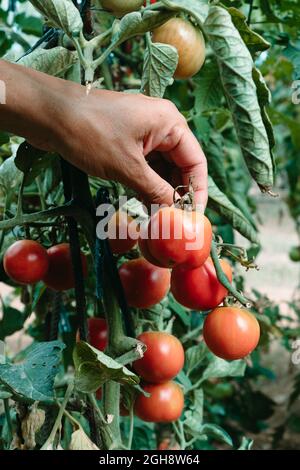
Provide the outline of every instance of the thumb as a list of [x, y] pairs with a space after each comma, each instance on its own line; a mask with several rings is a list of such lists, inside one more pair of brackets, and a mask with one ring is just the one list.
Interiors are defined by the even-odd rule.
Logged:
[[[143, 170], [143, 178], [134, 181], [134, 189], [139, 193], [141, 197], [146, 203], [151, 204], [165, 204], [171, 206], [174, 201], [174, 188], [166, 181], [157, 174], [148, 164], [145, 159], [145, 164]], [[178, 196], [179, 198], [178, 194], [175, 194], [176, 200]]]

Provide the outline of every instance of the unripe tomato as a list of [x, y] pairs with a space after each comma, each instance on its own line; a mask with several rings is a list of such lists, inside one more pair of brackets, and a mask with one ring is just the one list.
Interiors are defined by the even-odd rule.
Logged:
[[168, 269], [161, 268], [153, 265], [143, 258], [141, 258], [131, 260], [123, 263], [119, 269], [119, 273], [124, 290], [128, 305], [132, 307], [141, 308], [148, 308], [160, 302], [164, 298], [168, 291], [170, 286], [170, 273]]
[[117, 211], [111, 218], [108, 224], [108, 234], [109, 242], [111, 249], [112, 253], [117, 254], [123, 254], [131, 250], [137, 243], [137, 239], [132, 238], [132, 233], [137, 230], [137, 225], [133, 218], [127, 214], [121, 211]]
[[93, 317], [88, 319], [88, 325], [89, 341], [92, 346], [101, 351], [104, 351], [107, 345], [108, 337], [108, 329], [106, 319], [102, 318]]
[[141, 236], [139, 240], [139, 245], [143, 255], [151, 262], [159, 266], [168, 267], [173, 267], [180, 264], [188, 268], [192, 268], [200, 266], [204, 263], [209, 256], [212, 238], [212, 228], [210, 222], [203, 214], [193, 211], [185, 211], [181, 209], [172, 207], [164, 207], [156, 212], [151, 218], [147, 226], [141, 228]]
[[143, 4], [143, 0], [100, 0], [100, 2], [103, 8], [114, 13], [117, 16], [122, 16], [126, 14], [127, 13], [134, 11], [139, 10]]
[[152, 42], [164, 43], [173, 46], [177, 49], [179, 58], [178, 64], [174, 76], [181, 79], [189, 78], [196, 74], [201, 68], [205, 60], [205, 42], [202, 32], [187, 20], [180, 18], [172, 18], [164, 24], [153, 31]]
[[39, 244], [38, 242], [30, 240], [19, 240], [12, 244], [7, 250], [4, 256], [3, 263], [6, 274], [14, 281], [21, 284], [33, 284], [41, 280], [47, 272], [49, 267], [49, 261], [46, 249]]
[[135, 402], [134, 409], [135, 414], [141, 419], [148, 422], [170, 422], [178, 420], [182, 413], [184, 405], [184, 397], [182, 389], [177, 383], [171, 381], [160, 384], [144, 384], [143, 389], [151, 396], [147, 397], [142, 394], [139, 394]]
[[[49, 268], [47, 273], [44, 277], [43, 280], [47, 287], [57, 291], [62, 291], [70, 289], [75, 286], [75, 281], [72, 264], [70, 245], [67, 243], [61, 243], [63, 244], [56, 245], [52, 247], [47, 250], [49, 261]], [[87, 275], [87, 262], [85, 254], [81, 254], [83, 273], [84, 277], [88, 276]]]
[[133, 367], [136, 373], [142, 377], [146, 381], [152, 383], [160, 383], [168, 381], [174, 378], [180, 371], [183, 367], [184, 363], [184, 350], [179, 340], [173, 335], [163, 332], [145, 332], [138, 336], [138, 340], [145, 344], [147, 348], [142, 358], [133, 363]]
[[[224, 299], [228, 293], [227, 289], [219, 282], [212, 259], [209, 257], [203, 265], [194, 269], [186, 269], [181, 266], [177, 266], [173, 269], [171, 277], [171, 291], [177, 301], [181, 304], [188, 308], [196, 310], [210, 310], [218, 306]], [[231, 283], [232, 281], [232, 271], [230, 265], [224, 260], [220, 260], [221, 268]]]
[[204, 339], [209, 349], [217, 356], [227, 360], [234, 360], [243, 358], [253, 351], [257, 345], [260, 337], [260, 329], [258, 321], [251, 313], [246, 310], [235, 307], [219, 307], [209, 313], [204, 322], [203, 333]]

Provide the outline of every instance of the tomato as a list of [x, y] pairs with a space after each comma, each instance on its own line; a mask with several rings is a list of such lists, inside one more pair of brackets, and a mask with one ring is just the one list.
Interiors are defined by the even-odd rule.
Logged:
[[188, 21], [181, 18], [172, 18], [164, 24], [153, 31], [152, 42], [164, 43], [173, 46], [177, 49], [179, 58], [178, 64], [174, 76], [181, 79], [189, 78], [196, 74], [201, 68], [205, 60], [205, 42], [202, 32]]
[[114, 13], [117, 16], [122, 16], [126, 14], [127, 13], [134, 11], [139, 10], [143, 4], [144, 0], [125, 0], [127, 1], [121, 0], [101, 0], [100, 2], [103, 8]]
[[240, 359], [246, 356], [254, 350], [258, 343], [260, 335], [260, 329], [258, 321], [251, 313], [246, 310], [235, 307], [219, 307], [212, 311], [206, 318], [204, 324], [203, 333], [204, 339], [209, 349], [217, 356], [227, 360], [231, 360]]
[[6, 274], [14, 281], [21, 284], [33, 284], [41, 280], [47, 272], [49, 267], [49, 261], [46, 249], [39, 244], [38, 242], [30, 240], [19, 240], [12, 244], [7, 250], [4, 256], [3, 263]]
[[142, 394], [139, 394], [135, 402], [134, 409], [136, 416], [145, 421], [152, 422], [170, 422], [178, 420], [182, 413], [184, 405], [184, 397], [182, 389], [176, 382], [167, 382], [160, 384], [144, 384], [143, 389], [151, 396], [147, 397]]
[[110, 220], [108, 224], [108, 236], [111, 249], [112, 253], [117, 254], [123, 254], [131, 250], [137, 243], [137, 239], [132, 238], [132, 233], [137, 230], [137, 225], [133, 218], [127, 214], [121, 211], [117, 211]]
[[184, 350], [179, 340], [174, 336], [164, 332], [152, 332], [145, 332], [138, 336], [138, 340], [145, 344], [147, 348], [143, 357], [133, 363], [133, 367], [136, 373], [142, 377], [146, 381], [152, 383], [159, 383], [168, 381], [174, 378], [181, 370], [184, 364]]
[[141, 257], [123, 263], [119, 269], [120, 278], [124, 289], [126, 298], [129, 306], [139, 308], [148, 308], [160, 302], [164, 298], [168, 291], [170, 286], [170, 274], [169, 270], [155, 266], [143, 258]]
[[139, 246], [146, 259], [156, 265], [166, 267], [173, 267], [180, 264], [190, 268], [201, 266], [209, 256], [212, 238], [212, 228], [210, 222], [203, 214], [193, 211], [185, 211], [181, 209], [172, 207], [164, 207], [156, 212], [150, 219], [149, 223], [141, 228], [141, 235], [139, 241]]
[[158, 447], [158, 450], [162, 451], [167, 450], [180, 450], [180, 446], [179, 445], [174, 438], [169, 438], [165, 437], [160, 443]]
[[[75, 286], [75, 281], [72, 264], [70, 245], [67, 243], [61, 243], [63, 244], [56, 245], [52, 247], [47, 250], [49, 261], [49, 269], [43, 280], [46, 286], [57, 291], [62, 291], [70, 289]], [[84, 277], [88, 276], [87, 275], [87, 262], [85, 254], [81, 254], [83, 273]]]
[[[203, 265], [194, 269], [186, 269], [181, 266], [178, 266], [173, 269], [171, 277], [171, 291], [177, 301], [181, 304], [188, 308], [196, 310], [210, 310], [218, 306], [224, 299], [229, 291], [219, 282], [212, 259], [209, 257]], [[228, 278], [232, 283], [232, 271], [230, 265], [224, 260], [220, 260], [221, 268]]]
[[102, 398], [102, 389], [100, 386], [96, 392], [96, 398], [97, 400], [101, 400]]
[[106, 319], [102, 318], [93, 317], [88, 319], [88, 325], [89, 341], [92, 346], [101, 351], [104, 351], [107, 345], [108, 337], [108, 329]]

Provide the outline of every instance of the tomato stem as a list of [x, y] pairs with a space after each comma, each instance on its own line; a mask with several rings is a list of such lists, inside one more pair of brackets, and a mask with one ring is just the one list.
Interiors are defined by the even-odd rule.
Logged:
[[235, 288], [230, 282], [226, 275], [224, 273], [221, 266], [218, 256], [217, 247], [216, 242], [213, 241], [211, 247], [211, 257], [213, 261], [218, 279], [220, 282], [232, 295], [234, 297], [245, 307], [249, 307], [249, 300], [246, 299], [242, 294], [238, 292]]

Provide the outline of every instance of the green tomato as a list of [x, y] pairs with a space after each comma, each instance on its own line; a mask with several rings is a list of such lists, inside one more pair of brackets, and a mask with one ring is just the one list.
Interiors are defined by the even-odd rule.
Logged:
[[130, 12], [132, 12], [140, 9], [143, 4], [144, 0], [100, 0], [99, 4], [100, 3], [104, 9], [112, 12], [117, 16], [122, 16]]

